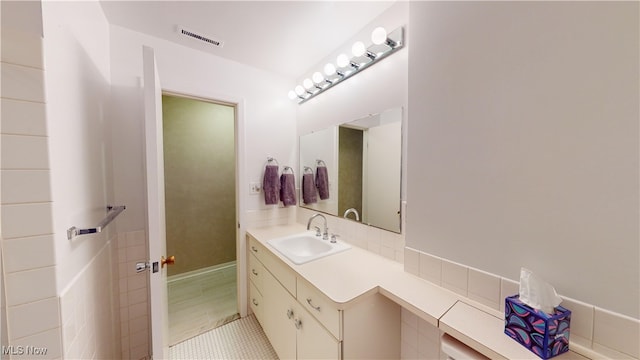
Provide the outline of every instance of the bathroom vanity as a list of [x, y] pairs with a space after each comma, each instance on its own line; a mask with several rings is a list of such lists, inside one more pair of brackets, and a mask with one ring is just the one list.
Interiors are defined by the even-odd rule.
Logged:
[[[330, 359], [355, 358], [383, 359], [400, 358], [400, 306], [377, 292], [365, 293], [348, 301], [334, 301], [303, 276], [304, 272], [295, 271], [308, 264], [298, 266], [289, 264], [255, 237], [248, 233], [250, 304], [252, 309], [279, 357], [283, 359], [311, 359], [315, 358]], [[325, 276], [339, 284], [344, 279], [339, 269], [325, 268]]]
[[[292, 225], [253, 229], [247, 231], [247, 241], [250, 306], [280, 358], [295, 359], [325, 358], [330, 359], [375, 358], [400, 359], [401, 339], [401, 308], [406, 309], [440, 330], [441, 334], [447, 333], [488, 358], [497, 359], [540, 359], [504, 334], [504, 314], [406, 272], [403, 265], [357, 247], [298, 265], [291, 261], [267, 243], [271, 240], [305, 232], [304, 225]], [[588, 359], [573, 350], [553, 359]]]

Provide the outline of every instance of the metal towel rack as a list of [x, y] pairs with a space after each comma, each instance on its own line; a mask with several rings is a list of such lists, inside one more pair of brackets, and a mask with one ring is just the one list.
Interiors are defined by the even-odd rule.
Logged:
[[267, 157], [267, 165], [274, 165], [279, 166], [279, 165], [276, 159], [272, 157], [268, 156], [270, 157]]
[[112, 221], [123, 211], [126, 209], [126, 206], [112, 206], [108, 205], [107, 208], [107, 215], [97, 226], [93, 228], [79, 229], [74, 226], [67, 230], [67, 234], [68, 240], [72, 240], [75, 236], [97, 233], [99, 233]]
[[293, 168], [290, 167], [290, 166], [284, 166], [283, 171], [283, 173], [287, 173], [285, 172], [290, 171], [292, 175], [293, 173], [294, 175], [294, 172]]

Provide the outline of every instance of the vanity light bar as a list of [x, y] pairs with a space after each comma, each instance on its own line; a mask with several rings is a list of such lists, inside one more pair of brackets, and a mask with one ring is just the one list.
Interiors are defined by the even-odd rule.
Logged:
[[311, 78], [305, 79], [301, 85], [297, 85], [294, 90], [289, 91], [289, 99], [298, 101], [298, 104], [302, 104], [319, 94], [340, 83], [359, 72], [366, 69], [402, 48], [404, 45], [404, 31], [401, 26], [388, 34], [383, 27], [379, 27], [373, 30], [371, 37], [372, 44], [368, 47], [365, 47], [364, 43], [359, 41], [355, 43], [352, 48], [352, 53], [353, 57], [349, 58], [346, 54], [340, 54], [336, 60], [336, 64], [329, 63], [324, 66], [323, 72], [315, 72]]

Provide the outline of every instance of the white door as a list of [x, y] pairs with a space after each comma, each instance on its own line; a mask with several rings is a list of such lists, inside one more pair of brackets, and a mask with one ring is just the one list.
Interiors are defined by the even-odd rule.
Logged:
[[161, 88], [155, 62], [154, 52], [152, 48], [143, 46], [143, 67], [145, 114], [145, 155], [147, 196], [147, 228], [150, 263], [151, 267], [149, 286], [150, 304], [150, 315], [152, 350], [152, 359], [168, 359], [168, 313], [166, 280], [167, 276], [167, 270], [163, 263], [166, 249], [164, 186], [164, 173], [162, 119], [162, 107]]
[[391, 173], [399, 173], [401, 169], [401, 156], [402, 148], [401, 122], [397, 121], [367, 129], [367, 192], [367, 222], [381, 228], [398, 232], [400, 224], [400, 206], [401, 186], [400, 177], [394, 176], [380, 176], [380, 174]]

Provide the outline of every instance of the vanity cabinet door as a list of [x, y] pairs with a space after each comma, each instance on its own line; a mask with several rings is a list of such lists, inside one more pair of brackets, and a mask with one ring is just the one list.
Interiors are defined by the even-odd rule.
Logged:
[[296, 328], [294, 325], [294, 321], [297, 310], [297, 302], [269, 271], [264, 271], [263, 284], [263, 302], [264, 306], [262, 314], [264, 321], [263, 328], [269, 340], [280, 359], [296, 359]]
[[297, 329], [297, 359], [341, 359], [341, 342], [336, 339], [305, 309], [301, 306], [298, 306], [299, 309], [296, 315], [296, 320], [294, 323]]

